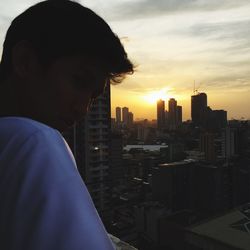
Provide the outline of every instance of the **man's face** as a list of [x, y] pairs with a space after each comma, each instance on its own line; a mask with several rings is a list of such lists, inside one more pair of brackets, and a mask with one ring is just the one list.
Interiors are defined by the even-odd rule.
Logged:
[[102, 67], [97, 60], [89, 60], [80, 56], [72, 56], [70, 57], [64, 57], [55, 61], [46, 69], [42, 68], [30, 76], [28, 87], [28, 97], [31, 101], [31, 112], [34, 118], [44, 123], [61, 131], [63, 131], [73, 125], [77, 121], [84, 117], [92, 100], [102, 93], [107, 80], [107, 76]]

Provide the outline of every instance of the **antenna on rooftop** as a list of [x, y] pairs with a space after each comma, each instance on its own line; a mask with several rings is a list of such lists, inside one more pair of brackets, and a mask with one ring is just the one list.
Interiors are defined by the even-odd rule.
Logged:
[[195, 86], [195, 79], [194, 82], [194, 89], [193, 90], [195, 96], [198, 92], [198, 91]]
[[194, 90], [194, 95], [197, 95], [199, 93], [198, 90], [200, 88], [201, 84], [200, 83], [197, 89], [195, 85], [195, 79], [194, 81], [194, 87], [193, 92]]

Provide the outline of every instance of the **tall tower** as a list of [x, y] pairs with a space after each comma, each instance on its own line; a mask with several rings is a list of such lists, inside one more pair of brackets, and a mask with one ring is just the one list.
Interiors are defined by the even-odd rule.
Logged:
[[124, 124], [124, 125], [128, 126], [128, 121], [129, 117], [128, 119], [129, 113], [129, 109], [127, 107], [123, 107], [122, 110], [122, 120]]
[[206, 123], [207, 113], [207, 95], [204, 93], [199, 93], [196, 95], [191, 96], [191, 113], [192, 121], [195, 125], [200, 126], [204, 125]]
[[131, 127], [133, 126], [133, 120], [134, 122], [133, 118], [134, 120], [133, 116], [134, 117], [132, 112], [129, 112], [128, 115], [128, 127], [132, 128]]
[[164, 101], [160, 99], [160, 100], [157, 101], [157, 125], [158, 129], [163, 129], [165, 126], [165, 103]]
[[177, 106], [177, 115], [176, 113], [177, 121], [177, 126], [180, 126], [182, 123], [182, 106]]
[[116, 123], [119, 124], [121, 123], [121, 108], [120, 107], [116, 107]]
[[170, 98], [168, 103], [169, 111], [168, 109], [169, 115], [169, 129], [173, 129], [172, 130], [176, 129], [177, 125], [177, 102], [174, 98]]
[[109, 209], [109, 191], [110, 177], [109, 173], [110, 149], [110, 135], [111, 131], [110, 124], [111, 119], [110, 108], [110, 86], [107, 86], [105, 92], [95, 100], [84, 120], [80, 122], [64, 134], [65, 139], [67, 140], [75, 157], [79, 171], [89, 191], [97, 209], [101, 214]]

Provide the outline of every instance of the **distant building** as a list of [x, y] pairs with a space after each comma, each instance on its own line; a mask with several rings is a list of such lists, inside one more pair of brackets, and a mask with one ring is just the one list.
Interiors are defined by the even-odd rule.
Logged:
[[222, 142], [223, 140], [222, 147], [222, 154], [224, 158], [229, 159], [237, 155], [238, 143], [238, 130], [237, 128], [233, 128], [227, 127], [222, 132]]
[[124, 125], [127, 126], [128, 126], [128, 121], [129, 117], [128, 119], [129, 114], [128, 116], [129, 112], [129, 108], [125, 107], [123, 107], [122, 110], [122, 120]]
[[128, 127], [132, 127], [134, 121], [133, 118], [133, 113], [132, 112], [128, 112], [128, 125], [127, 123]]
[[224, 250], [248, 250], [250, 244], [249, 229], [250, 216], [249, 212], [250, 204], [246, 204], [241, 206], [243, 207], [236, 208], [225, 212], [216, 217], [213, 217], [201, 222], [191, 226], [185, 230], [186, 234], [185, 240], [188, 244], [188, 249], [199, 249]]
[[157, 127], [158, 129], [162, 129], [165, 128], [165, 102], [162, 100], [158, 100], [157, 103]]
[[206, 122], [207, 104], [207, 95], [204, 93], [199, 93], [196, 95], [191, 96], [191, 114], [192, 122], [197, 126], [203, 126]]
[[239, 121], [233, 120], [235, 121], [229, 121], [229, 124], [230, 128], [234, 128], [237, 129], [238, 140], [237, 141], [237, 148], [236, 150], [238, 155], [243, 156], [248, 156], [246, 157], [250, 158], [250, 122], [244, 121]]
[[120, 124], [121, 122], [121, 108], [120, 107], [116, 107], [116, 123]]
[[248, 126], [246, 122], [239, 122], [239, 124], [235, 125], [230, 124], [230, 125], [222, 130], [222, 142], [223, 140], [222, 155], [227, 159], [229, 159], [238, 156], [241, 158], [244, 158], [249, 155], [250, 149], [249, 151], [250, 141], [250, 136], [247, 134], [249, 133], [250, 135], [250, 130], [248, 131]]
[[165, 126], [168, 127], [169, 123], [169, 113], [166, 109], [165, 111]]
[[153, 200], [165, 203], [173, 212], [185, 209], [189, 209], [196, 212], [200, 216], [204, 218], [207, 216], [212, 215], [230, 208], [232, 201], [232, 193], [231, 189], [232, 183], [230, 169], [226, 166], [210, 164], [189, 159], [189, 160], [180, 161], [171, 163], [159, 164], [158, 167], [153, 168], [152, 179]]
[[169, 110], [168, 108], [169, 116], [168, 123], [170, 131], [171, 130], [175, 130], [177, 126], [177, 102], [174, 98], [170, 98], [172, 99], [169, 99], [168, 104]]
[[115, 118], [111, 118], [111, 130], [114, 131], [117, 127], [116, 119]]
[[176, 211], [189, 208], [190, 204], [191, 185], [193, 180], [191, 179], [192, 173], [192, 168], [196, 165], [196, 161], [182, 161], [178, 162], [162, 164], [159, 164], [159, 166], [153, 169], [152, 178], [152, 182], [153, 200], [161, 201], [167, 204], [172, 211]]
[[142, 142], [145, 142], [149, 133], [150, 128], [146, 127], [141, 124], [140, 123], [137, 127], [137, 139]]
[[218, 129], [225, 128], [227, 125], [227, 111], [223, 110], [211, 110], [213, 111], [209, 114], [211, 114], [209, 118], [209, 125], [211, 128]]
[[200, 151], [203, 152], [204, 152], [206, 160], [212, 162], [210, 161], [215, 161], [216, 159], [215, 141], [215, 135], [212, 133], [205, 133], [200, 135]]
[[184, 210], [173, 213], [165, 207], [157, 203], [148, 202], [140, 206], [139, 205], [135, 206], [136, 229], [144, 238], [148, 239], [143, 249], [169, 249], [178, 250], [182, 249], [197, 250], [249, 250], [250, 239], [249, 238], [249, 229], [250, 216], [249, 212], [250, 204], [248, 203], [239, 207], [221, 212], [217, 215], [210, 216], [204, 220], [200, 220], [189, 210]]
[[184, 144], [175, 142], [176, 143], [171, 142], [173, 143], [169, 143], [167, 153], [168, 153], [168, 157], [167, 158], [168, 162], [180, 161], [184, 159], [185, 157], [184, 148]]
[[176, 113], [177, 119], [177, 126], [180, 126], [182, 123], [182, 106], [177, 106], [177, 115]]

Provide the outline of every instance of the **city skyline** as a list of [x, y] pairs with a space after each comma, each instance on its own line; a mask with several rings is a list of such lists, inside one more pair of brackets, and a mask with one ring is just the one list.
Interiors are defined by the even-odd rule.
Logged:
[[[135, 121], [139, 121], [147, 119], [148, 120], [156, 121], [158, 129], [160, 129], [171, 126], [168, 122], [172, 123], [173, 128], [179, 125], [184, 121], [188, 120], [200, 125], [208, 122], [208, 117], [210, 122], [215, 122], [221, 121], [221, 119], [225, 122], [228, 120], [234, 120], [227, 117], [227, 111], [224, 109], [212, 109], [208, 104], [207, 100], [208, 98], [206, 93], [202, 92], [195, 92], [191, 97], [191, 102], [190, 119], [185, 120], [182, 116], [183, 111], [182, 106], [176, 104], [178, 100], [174, 98], [170, 98], [165, 100], [161, 98], [157, 100], [155, 104], [156, 110], [156, 118], [152, 119], [146, 118], [148, 117], [134, 119]], [[124, 110], [124, 109], [129, 110], [129, 107], [122, 107], [117, 106], [115, 109], [115, 118], [111, 118], [116, 120], [117, 123], [122, 123], [127, 124], [124, 118], [121, 119], [121, 109]], [[247, 120], [242, 118], [239, 120]]]
[[[102, 16], [110, 25], [113, 30], [121, 39], [130, 58], [137, 66], [135, 74], [126, 78], [124, 82], [111, 88], [111, 94], [112, 116], [115, 116], [115, 106], [125, 106], [133, 108], [134, 118], [141, 118], [156, 119], [156, 110], [155, 105], [156, 99], [163, 99], [176, 98], [183, 109], [183, 120], [190, 119], [190, 100], [193, 90], [195, 80], [198, 91], [207, 93], [209, 97], [208, 104], [213, 109], [224, 109], [228, 111], [228, 119], [250, 118], [249, 102], [250, 92], [250, 46], [249, 23], [250, 3], [245, 0], [234, 1], [230, 0], [212, 1], [206, 2], [201, 0], [193, 1], [170, 1], [126, 0], [117, 2], [113, 0], [101, 1], [82, 0], [78, 2], [92, 9]], [[0, 15], [1, 25], [0, 42], [3, 43], [4, 37], [11, 20], [29, 6], [38, 2], [33, 0], [23, 0], [17, 1], [11, 0], [6, 3], [0, 3]]]

